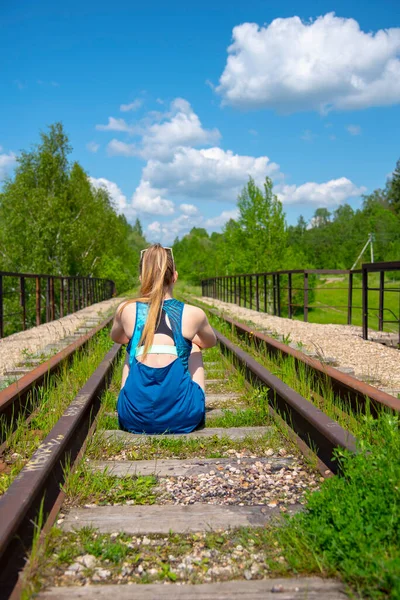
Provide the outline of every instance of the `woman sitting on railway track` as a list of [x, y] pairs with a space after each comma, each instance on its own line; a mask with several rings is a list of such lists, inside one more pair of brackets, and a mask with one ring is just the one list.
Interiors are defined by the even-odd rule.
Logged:
[[111, 332], [112, 339], [119, 343], [127, 343], [127, 360], [124, 367], [122, 385], [117, 405], [120, 428], [133, 433], [189, 433], [204, 423], [205, 411], [204, 373], [201, 350], [216, 345], [216, 338], [204, 312], [200, 308], [183, 303], [173, 298], [173, 289], [178, 277], [171, 249], [155, 244], [142, 251], [140, 262], [140, 298], [123, 302], [118, 308]]

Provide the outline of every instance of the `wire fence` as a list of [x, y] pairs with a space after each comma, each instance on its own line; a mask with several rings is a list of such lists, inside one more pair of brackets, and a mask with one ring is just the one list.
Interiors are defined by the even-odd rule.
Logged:
[[70, 277], [36, 274], [25, 274], [0, 271], [0, 339], [13, 333], [60, 318], [95, 303], [111, 298], [115, 293], [115, 285], [112, 280], [88, 277]]

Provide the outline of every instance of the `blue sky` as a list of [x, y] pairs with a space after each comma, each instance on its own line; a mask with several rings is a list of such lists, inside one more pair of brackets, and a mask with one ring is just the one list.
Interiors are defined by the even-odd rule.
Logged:
[[400, 156], [400, 10], [397, 0], [358, 2], [268, 2], [259, 0], [146, 2], [68, 1], [59, 6], [46, 0], [36, 3], [21, 1], [0, 8], [0, 34], [3, 48], [0, 84], [0, 175], [11, 174], [16, 154], [38, 140], [38, 132], [55, 121], [62, 121], [74, 147], [72, 158], [80, 161], [96, 185], [107, 186], [119, 210], [132, 220], [139, 216], [150, 239], [170, 242], [196, 225], [217, 231], [235, 211], [237, 193], [251, 174], [260, 183], [267, 174], [272, 177], [290, 223], [295, 223], [301, 213], [309, 220], [320, 205], [333, 210], [343, 201], [359, 208], [361, 194], [382, 186]]

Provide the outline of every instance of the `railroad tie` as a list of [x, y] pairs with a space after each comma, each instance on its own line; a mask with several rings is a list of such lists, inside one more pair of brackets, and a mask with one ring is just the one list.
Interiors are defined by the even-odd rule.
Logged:
[[108, 600], [113, 597], [119, 600], [166, 600], [276, 600], [278, 595], [279, 600], [343, 600], [345, 597], [342, 584], [334, 580], [324, 579], [317, 577], [296, 577], [294, 578], [273, 578], [264, 580], [252, 581], [235, 580], [231, 581], [180, 586], [153, 584], [107, 585], [54, 587], [35, 596], [39, 600], [70, 600], [71, 598], [79, 600]]
[[100, 433], [103, 439], [111, 442], [116, 441], [121, 442], [127, 445], [134, 443], [147, 443], [149, 438], [153, 440], [172, 439], [180, 439], [184, 438], [191, 439], [204, 439], [216, 437], [221, 438], [227, 438], [231, 440], [243, 440], [248, 437], [252, 437], [259, 438], [272, 432], [274, 428], [267, 426], [259, 427], [234, 427], [230, 428], [220, 427], [215, 428], [209, 427], [197, 430], [187, 434], [162, 434], [150, 436], [146, 434], [135, 434], [119, 430], [105, 430]]

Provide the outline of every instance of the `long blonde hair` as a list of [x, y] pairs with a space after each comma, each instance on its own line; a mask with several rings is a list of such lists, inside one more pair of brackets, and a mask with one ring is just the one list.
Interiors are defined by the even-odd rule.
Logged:
[[140, 262], [141, 285], [140, 290], [140, 297], [130, 300], [123, 304], [119, 310], [119, 315], [127, 305], [133, 302], [141, 302], [149, 304], [148, 316], [138, 345], [144, 344], [143, 359], [144, 359], [153, 342], [155, 331], [160, 321], [162, 305], [166, 289], [173, 283], [175, 270], [175, 266], [171, 252], [169, 252], [160, 244], [155, 244], [151, 246], [142, 254]]

